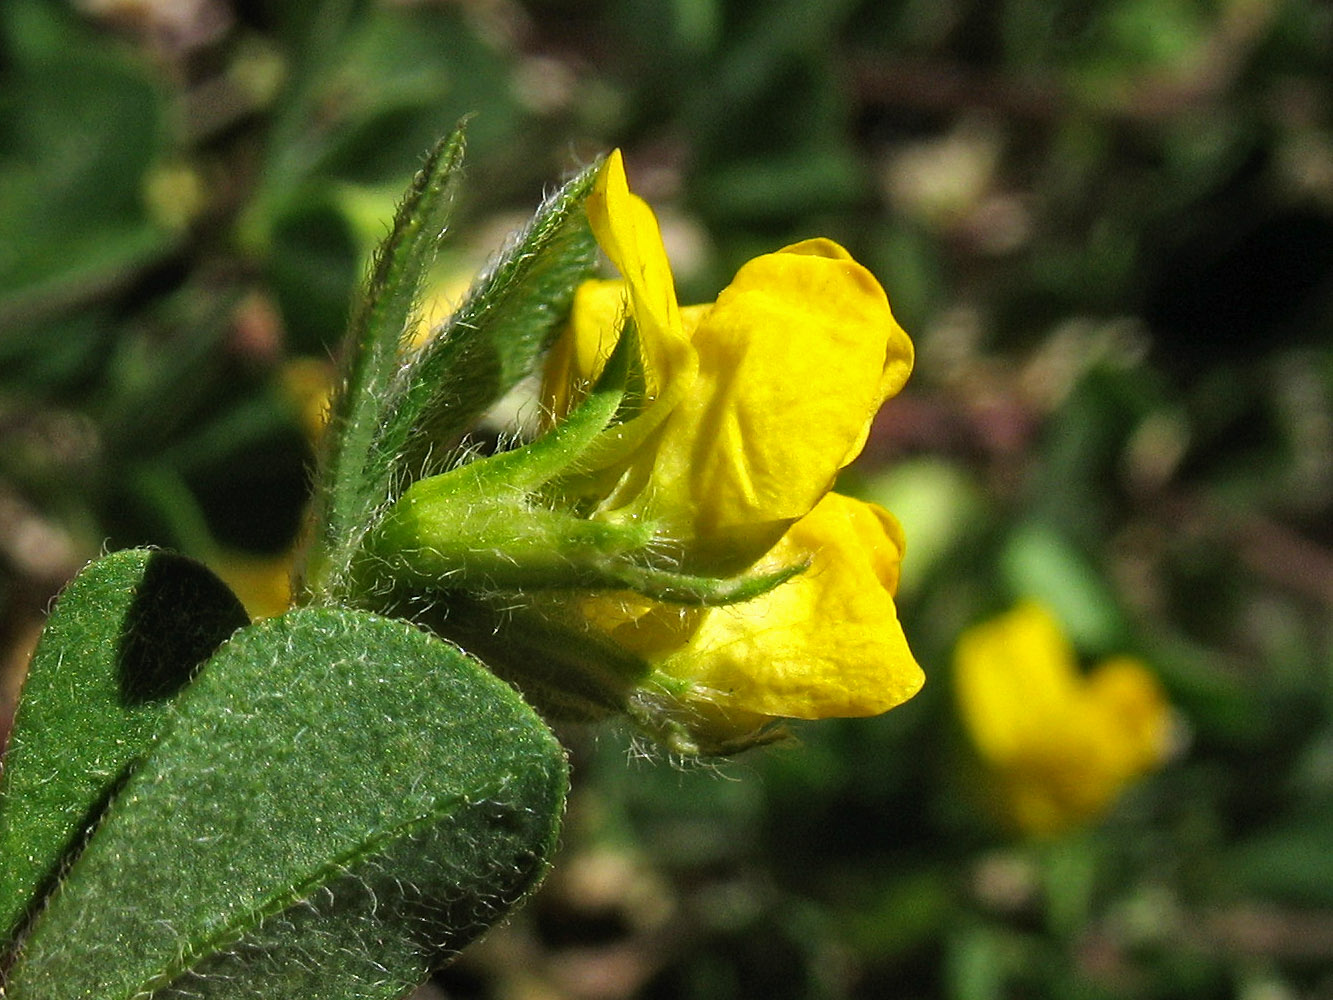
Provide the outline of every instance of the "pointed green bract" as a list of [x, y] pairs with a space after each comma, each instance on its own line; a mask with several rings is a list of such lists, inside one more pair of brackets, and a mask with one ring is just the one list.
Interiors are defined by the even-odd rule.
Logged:
[[522, 235], [480, 277], [459, 309], [401, 373], [402, 392], [395, 395], [396, 423], [409, 429], [405, 470], [414, 478], [439, 469], [430, 465], [444, 459], [459, 437], [495, 402], [536, 369], [568, 315], [577, 286], [596, 272], [598, 249], [583, 207], [601, 164], [594, 164], [576, 175], [542, 205]]
[[309, 998], [391, 998], [401, 996], [519, 900], [543, 874], [556, 837], [567, 781], [564, 753], [549, 732], [513, 690], [455, 648], [403, 622], [337, 609], [304, 609], [245, 628], [223, 646], [173, 708], [170, 727], [115, 798], [102, 824], [33, 925], [7, 983], [8, 1000], [126, 1000], [138, 996]]
[[413, 481], [443, 466], [463, 435], [487, 409], [534, 370], [567, 316], [576, 286], [595, 271], [597, 249], [582, 205], [595, 179], [595, 167], [582, 172], [542, 205], [530, 225], [481, 277], [453, 317], [424, 347], [411, 352], [404, 343], [425, 278], [444, 228], [461, 164], [462, 136], [458, 133], [435, 150], [400, 207], [393, 231], [380, 250], [365, 304], [353, 319], [348, 346], [348, 373], [334, 404], [315, 500], [315, 533], [297, 594], [302, 603], [342, 603], [354, 598], [350, 569], [364, 538], [388, 505]]
[[375, 511], [386, 501], [399, 453], [383, 445], [391, 389], [425, 274], [435, 258], [439, 240], [449, 220], [460, 175], [464, 143], [461, 129], [436, 145], [400, 205], [391, 232], [378, 251], [366, 292], [352, 318], [345, 347], [345, 376], [335, 395], [321, 458], [320, 488], [315, 497], [317, 531], [306, 572], [307, 587], [317, 595], [326, 594], [340, 577]]
[[159, 731], [165, 707], [201, 664], [234, 631], [248, 622], [244, 610], [225, 585], [202, 565], [170, 553], [140, 549], [116, 552], [88, 565], [66, 589], [52, 611], [30, 665], [0, 783], [0, 941], [7, 940], [43, 894], [51, 888], [61, 866], [137, 758], [148, 751]]

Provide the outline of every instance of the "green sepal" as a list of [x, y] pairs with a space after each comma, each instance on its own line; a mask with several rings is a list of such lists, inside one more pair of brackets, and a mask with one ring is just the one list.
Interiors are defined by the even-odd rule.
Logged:
[[226, 643], [174, 705], [165, 733], [112, 801], [101, 824], [31, 927], [6, 985], [8, 1000], [126, 1000], [141, 996], [292, 1000], [390, 1000], [404, 995], [529, 892], [544, 873], [556, 839], [567, 781], [565, 755], [551, 734], [513, 690], [461, 651], [404, 622], [341, 609], [301, 609], [242, 630]]
[[0, 782], [0, 941], [8, 940], [45, 895], [132, 766], [154, 744], [168, 705], [215, 649], [232, 633], [249, 622], [243, 608], [226, 586], [201, 564], [168, 552], [139, 549], [115, 552], [88, 565], [65, 589], [50, 614], [28, 670]]
[[625, 713], [637, 729], [655, 744], [684, 759], [698, 759], [731, 757], [749, 750], [790, 741], [794, 737], [785, 721], [758, 716], [744, 725], [738, 725], [735, 716], [711, 720], [699, 715], [697, 707], [685, 708], [676, 690], [682, 685], [678, 680], [655, 673], [626, 701]]
[[616, 416], [623, 400], [628, 358], [634, 348], [633, 337], [622, 337], [590, 395], [563, 421], [527, 445], [471, 461], [452, 470], [417, 481], [400, 497], [372, 533], [356, 566], [357, 590], [363, 595], [406, 586], [418, 591], [461, 589], [480, 591], [599, 585], [620, 555], [641, 551], [653, 541], [652, 526], [645, 524], [622, 525], [590, 520], [550, 505], [540, 494], [548, 483], [578, 467], [580, 457]]
[[649, 523], [597, 521], [520, 502], [506, 502], [502, 493], [467, 506], [456, 493], [436, 504], [429, 491], [405, 495], [372, 539], [358, 570], [362, 597], [378, 608], [377, 598], [406, 590], [424, 594], [455, 590], [494, 595], [547, 591], [631, 591], [660, 602], [690, 606], [724, 606], [759, 597], [807, 569], [807, 563], [796, 563], [767, 572], [750, 572], [723, 578], [683, 573], [651, 564], [657, 548], [655, 533]]
[[589, 589], [622, 586], [619, 568], [623, 561], [648, 548], [654, 536], [650, 525], [601, 522], [505, 499], [503, 494], [468, 506], [456, 493], [436, 504], [429, 492], [404, 496], [371, 539], [365, 558], [357, 564], [358, 586], [364, 601], [387, 589], [418, 591], [465, 590], [483, 594], [553, 589]]
[[626, 384], [632, 358], [637, 351], [637, 339], [631, 326], [620, 336], [597, 381], [585, 399], [565, 418], [528, 444], [469, 462], [454, 469], [416, 482], [407, 492], [443, 500], [456, 496], [461, 504], [516, 495], [534, 495], [553, 480], [583, 471], [581, 460], [590, 446], [619, 415], [626, 396]]
[[621, 559], [607, 570], [604, 580], [597, 585], [603, 588], [630, 590], [663, 603], [703, 607], [725, 606], [753, 599], [774, 589], [807, 569], [809, 563], [796, 563], [768, 572], [749, 572], [732, 577], [720, 578], [687, 574], [642, 565]]

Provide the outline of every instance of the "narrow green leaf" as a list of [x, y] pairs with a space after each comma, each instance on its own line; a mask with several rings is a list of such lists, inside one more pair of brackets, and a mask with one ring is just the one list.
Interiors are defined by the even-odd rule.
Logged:
[[141, 549], [115, 552], [87, 566], [65, 590], [51, 614], [29, 668], [0, 782], [0, 938], [7, 940], [54, 880], [62, 862], [79, 841], [134, 762], [155, 740], [165, 707], [201, 664], [232, 632], [248, 622], [244, 610], [225, 585], [203, 566], [178, 555]]
[[488, 269], [447, 324], [400, 374], [402, 389], [397, 398], [394, 427], [407, 430], [407, 472], [414, 477], [438, 470], [425, 468], [433, 455], [437, 462], [484, 411], [534, 370], [567, 317], [577, 285], [594, 274], [598, 251], [583, 207], [601, 163], [586, 168], [547, 200], [519, 239]]
[[386, 501], [398, 452], [384, 449], [381, 441], [395, 373], [400, 366], [404, 338], [426, 273], [434, 259], [440, 237], [448, 223], [459, 178], [464, 145], [461, 128], [435, 147], [401, 203], [390, 235], [379, 249], [366, 292], [351, 322], [344, 350], [346, 374], [333, 402], [315, 502], [318, 530], [306, 576], [310, 591], [326, 594], [330, 581], [340, 578], [374, 512]]
[[221, 998], [391, 998], [401, 996], [519, 900], [541, 876], [555, 840], [567, 777], [563, 752], [549, 732], [513, 690], [455, 648], [403, 622], [337, 609], [302, 609], [242, 630], [223, 646], [173, 708], [171, 726], [114, 800], [94, 836], [34, 924], [8, 982], [8, 1000], [125, 1000], [146, 995]]

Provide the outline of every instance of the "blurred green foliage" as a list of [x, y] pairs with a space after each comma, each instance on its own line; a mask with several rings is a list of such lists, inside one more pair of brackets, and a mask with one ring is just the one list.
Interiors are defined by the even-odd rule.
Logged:
[[[815, 233], [838, 238], [879, 275], [919, 351], [914, 380], [886, 409], [844, 487], [895, 509], [909, 534], [900, 613], [929, 680], [918, 699], [880, 719], [802, 726], [800, 746], [750, 755], [714, 774], [637, 761], [616, 735], [572, 731], [576, 789], [562, 860], [535, 903], [440, 980], [449, 997], [950, 997], [1312, 998], [1333, 996], [1333, 165], [1333, 8], [1316, 0], [944, 0], [772, 0], [479, 0], [286, 4], [270, 0], [5, 0], [0, 16], [0, 626], [15, 643], [54, 590], [99, 547], [157, 543], [199, 556], [287, 550], [299, 527], [310, 447], [281, 375], [290, 361], [334, 351], [366, 256], [424, 150], [470, 112], [469, 186], [445, 267], [467, 272], [551, 180], [613, 144], [625, 147], [634, 185], [659, 208], [685, 299], [709, 299], [745, 258]], [[958, 631], [1026, 595], [1055, 607], [1086, 657], [1136, 652], [1157, 669], [1180, 714], [1177, 759], [1127, 796], [1102, 826], [1048, 845], [1023, 842], [989, 820], [953, 713], [948, 664]]]

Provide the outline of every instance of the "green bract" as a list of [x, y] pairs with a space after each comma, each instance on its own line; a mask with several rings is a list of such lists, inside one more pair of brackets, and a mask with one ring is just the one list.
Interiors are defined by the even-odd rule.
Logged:
[[439, 237], [447, 228], [461, 164], [462, 140], [458, 133], [438, 147], [422, 169], [399, 210], [393, 231], [379, 251], [369, 291], [353, 318], [346, 348], [346, 374], [334, 397], [315, 502], [315, 531], [300, 588], [304, 602], [321, 603], [352, 599], [349, 573], [366, 535], [405, 488], [450, 454], [470, 425], [513, 386], [535, 370], [568, 311], [576, 285], [594, 269], [595, 245], [582, 206], [596, 173], [586, 169], [545, 203], [520, 239], [487, 270], [449, 321], [420, 350], [408, 351], [407, 342], [425, 274], [434, 259]]

